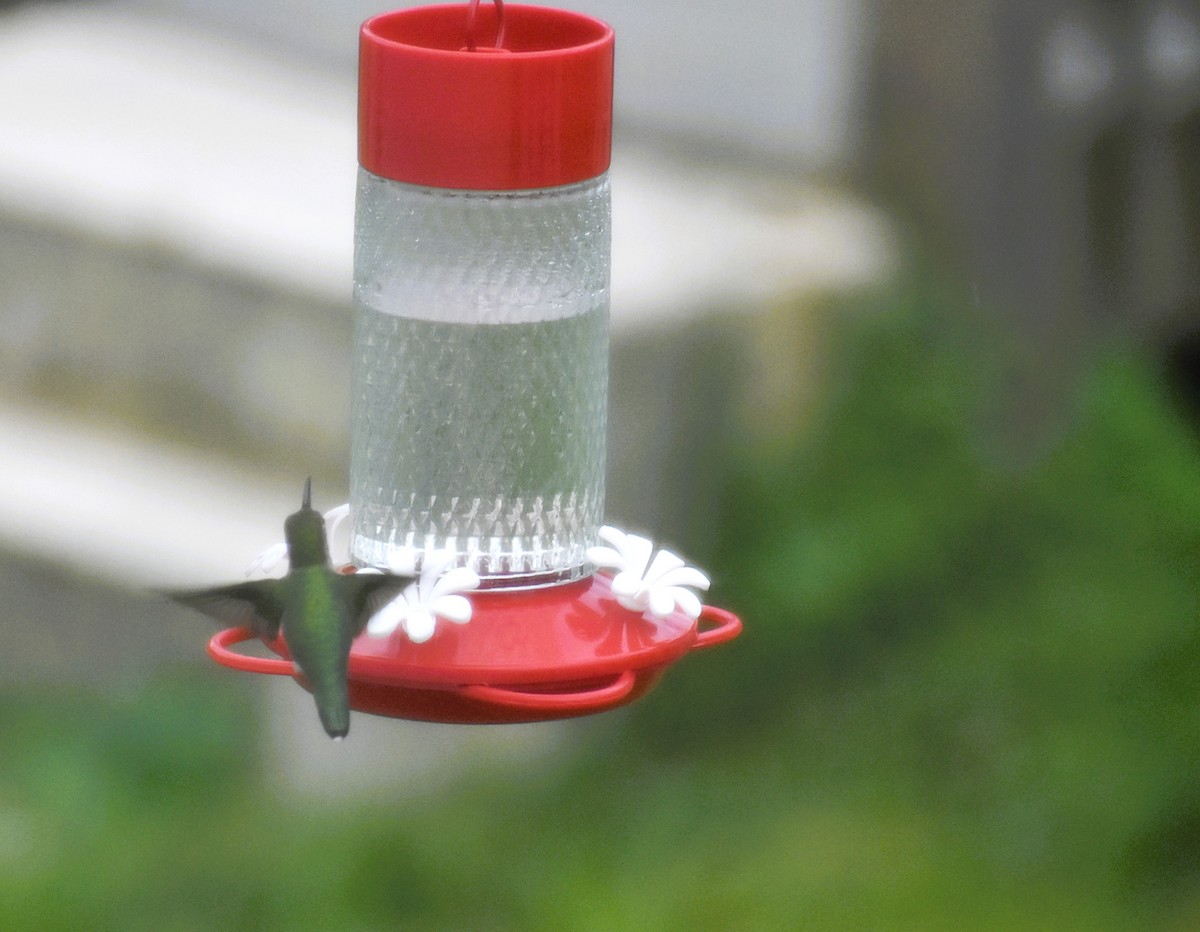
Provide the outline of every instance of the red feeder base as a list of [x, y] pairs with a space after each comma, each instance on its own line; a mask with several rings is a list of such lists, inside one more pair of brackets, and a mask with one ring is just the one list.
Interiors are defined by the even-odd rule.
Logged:
[[[606, 711], [636, 700], [652, 690], [667, 667], [688, 652], [726, 642], [741, 633], [741, 620], [726, 610], [705, 606], [697, 623], [680, 610], [659, 620], [624, 609], [612, 596], [610, 578], [599, 574], [574, 583], [541, 589], [511, 591], [487, 590], [468, 594], [474, 610], [469, 624], [440, 623], [429, 641], [416, 645], [399, 629], [387, 638], [358, 637], [352, 645], [348, 671], [350, 704], [353, 710], [389, 717], [457, 724], [515, 723], [560, 719]], [[231, 651], [231, 646], [254, 637], [247, 628], [231, 628], [219, 632], [209, 641], [208, 654], [219, 663], [241, 671], [292, 676], [303, 685], [282, 637], [266, 645], [280, 657], [257, 658]]]

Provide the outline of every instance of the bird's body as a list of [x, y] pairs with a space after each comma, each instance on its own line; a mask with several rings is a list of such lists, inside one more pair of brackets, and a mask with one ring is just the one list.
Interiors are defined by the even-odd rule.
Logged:
[[351, 643], [377, 609], [403, 590], [412, 580], [406, 577], [380, 573], [342, 575], [331, 569], [323, 517], [311, 507], [311, 480], [306, 484], [302, 508], [287, 518], [284, 526], [290, 566], [285, 578], [260, 580], [206, 589], [168, 593], [172, 598], [222, 621], [247, 626], [260, 638], [273, 641], [281, 630], [288, 650], [314, 697], [323, 728], [334, 739], [344, 737], [350, 727], [347, 673]]
[[341, 577], [329, 578], [334, 575], [327, 568], [313, 566], [292, 571], [284, 581], [282, 625], [285, 639], [293, 659], [310, 684], [324, 728], [333, 736], [347, 733], [349, 722], [347, 671], [351, 644], [362, 625], [356, 627], [348, 606], [338, 590]]

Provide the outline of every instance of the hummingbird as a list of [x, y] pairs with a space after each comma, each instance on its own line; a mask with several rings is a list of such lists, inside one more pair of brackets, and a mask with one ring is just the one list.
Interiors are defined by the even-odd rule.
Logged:
[[331, 568], [324, 519], [311, 505], [311, 476], [305, 483], [301, 508], [286, 519], [284, 529], [290, 569], [284, 578], [258, 580], [210, 588], [166, 592], [168, 597], [228, 624], [248, 627], [262, 640], [275, 640], [281, 629], [293, 660], [312, 692], [322, 727], [335, 741], [345, 737], [349, 729], [349, 706], [347, 672], [351, 642], [363, 630], [371, 616], [413, 581], [410, 577], [386, 573], [339, 574]]

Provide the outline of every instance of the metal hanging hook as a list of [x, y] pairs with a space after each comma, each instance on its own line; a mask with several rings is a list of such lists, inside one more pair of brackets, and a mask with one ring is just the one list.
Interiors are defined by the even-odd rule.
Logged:
[[[480, 0], [468, 0], [468, 10], [466, 30], [466, 49], [470, 52], [477, 52], [476, 33], [476, 16]], [[505, 21], [503, 0], [494, 0], [497, 16], [497, 30], [493, 48], [497, 50], [502, 49], [505, 31]]]

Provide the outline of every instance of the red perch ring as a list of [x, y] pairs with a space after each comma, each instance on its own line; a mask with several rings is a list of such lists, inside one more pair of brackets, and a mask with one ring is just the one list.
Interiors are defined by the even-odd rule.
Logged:
[[[516, 723], [568, 718], [611, 710], [640, 698], [655, 686], [666, 668], [690, 651], [715, 646], [735, 638], [743, 627], [737, 615], [706, 605], [697, 621], [678, 610], [664, 619], [637, 614], [620, 606], [612, 594], [610, 577], [598, 574], [578, 582], [542, 589], [470, 592], [473, 614], [468, 625], [440, 624], [429, 641], [415, 645], [400, 628], [384, 639], [361, 635], [352, 644], [348, 670], [350, 704], [354, 710], [388, 717], [457, 724]], [[230, 649], [254, 637], [246, 627], [220, 630], [208, 643], [208, 654], [221, 665], [247, 672], [291, 676], [306, 685], [295, 669], [282, 636], [266, 644], [277, 657], [253, 657]]]

